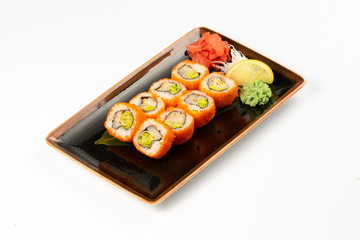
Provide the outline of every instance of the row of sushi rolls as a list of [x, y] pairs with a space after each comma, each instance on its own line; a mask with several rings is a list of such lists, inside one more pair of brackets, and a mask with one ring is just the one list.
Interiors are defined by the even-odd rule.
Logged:
[[[202, 127], [211, 121], [215, 116], [216, 110], [231, 105], [238, 95], [238, 83], [234, 80], [224, 74], [217, 71], [211, 71], [211, 62], [208, 63], [209, 58], [201, 60], [197, 60], [196, 56], [189, 54], [191, 60], [184, 60], [173, 67], [170, 78], [161, 79], [153, 83], [147, 92], [142, 92], [133, 97], [128, 103], [122, 102], [114, 104], [109, 111], [104, 125], [110, 135], [123, 142], [132, 142], [137, 150], [149, 157], [155, 159], [160, 159], [168, 152], [172, 145], [179, 145], [185, 143], [192, 137], [195, 128]], [[203, 37], [214, 37], [219, 38], [220, 35], [207, 33]], [[200, 38], [197, 43], [204, 39]], [[189, 49], [187, 45], [188, 54], [190, 53]], [[192, 46], [196, 46], [196, 42]]]

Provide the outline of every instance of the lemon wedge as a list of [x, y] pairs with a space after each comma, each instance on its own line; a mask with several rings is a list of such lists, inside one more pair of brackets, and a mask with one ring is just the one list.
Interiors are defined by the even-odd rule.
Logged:
[[231, 78], [237, 82], [238, 84], [242, 86], [249, 82], [259, 80], [261, 80], [266, 83], [270, 84], [272, 83], [274, 79], [274, 75], [270, 67], [266, 64], [258, 60], [250, 59], [245, 59], [247, 60], [242, 60], [236, 63], [230, 68], [226, 74], [227, 77]]

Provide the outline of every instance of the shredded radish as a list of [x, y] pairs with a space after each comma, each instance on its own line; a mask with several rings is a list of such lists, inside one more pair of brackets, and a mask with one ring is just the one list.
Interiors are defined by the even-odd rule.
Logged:
[[216, 69], [220, 72], [224, 74], [236, 63], [242, 60], [244, 60], [248, 58], [241, 52], [237, 50], [236, 50], [234, 46], [229, 44], [231, 60], [230, 62], [217, 61], [213, 61], [211, 62], [214, 69]]

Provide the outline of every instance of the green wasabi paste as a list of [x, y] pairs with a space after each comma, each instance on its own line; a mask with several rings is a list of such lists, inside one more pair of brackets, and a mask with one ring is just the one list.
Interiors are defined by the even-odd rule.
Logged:
[[242, 102], [243, 103], [249, 105], [253, 107], [257, 105], [263, 105], [267, 103], [272, 95], [271, 89], [270, 88], [267, 84], [260, 80], [256, 80], [258, 81], [252, 81], [245, 84], [242, 89], [240, 94], [240, 98]]

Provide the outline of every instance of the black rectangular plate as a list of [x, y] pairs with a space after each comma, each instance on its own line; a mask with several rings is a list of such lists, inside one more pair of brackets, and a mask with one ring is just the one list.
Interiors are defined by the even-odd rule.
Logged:
[[165, 49], [100, 96], [48, 135], [46, 139], [50, 145], [111, 183], [119, 187], [147, 203], [152, 204], [160, 202], [212, 161], [297, 91], [305, 84], [304, 79], [298, 75], [282, 66], [252, 50], [218, 33], [228, 43], [234, 45], [236, 49], [242, 52], [249, 58], [263, 61], [271, 67], [274, 73], [274, 81], [271, 85], [274, 94], [267, 105], [255, 107], [249, 107], [240, 103], [238, 97], [234, 107], [226, 111], [219, 110], [217, 115], [210, 123], [203, 127], [195, 130], [193, 137], [183, 145], [177, 146], [172, 146], [168, 153], [160, 160], [151, 159], [137, 151], [134, 146], [111, 147], [103, 145], [95, 145], [94, 143], [105, 131], [104, 124], [107, 114], [112, 105], [118, 102], [128, 102], [132, 97], [141, 92], [147, 91], [152, 83], [163, 78], [170, 78], [172, 68], [181, 61], [188, 59], [185, 46], [199, 39], [204, 32], [217, 33], [210, 29], [201, 27], [193, 30]]

